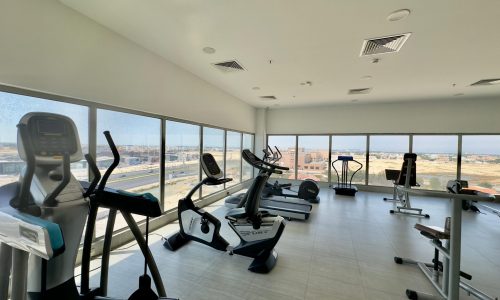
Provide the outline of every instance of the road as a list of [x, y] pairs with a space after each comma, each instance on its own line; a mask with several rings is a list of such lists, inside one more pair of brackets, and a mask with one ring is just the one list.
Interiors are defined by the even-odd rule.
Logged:
[[[143, 186], [151, 185], [159, 182], [159, 169], [145, 169], [147, 170], [142, 170], [123, 173], [113, 174], [110, 177], [108, 181], [108, 186], [113, 188], [118, 189], [126, 190]], [[190, 176], [196, 176], [199, 171], [198, 165], [187, 165], [173, 168], [169, 167], [166, 177], [167, 180], [176, 178], [180, 178]]]

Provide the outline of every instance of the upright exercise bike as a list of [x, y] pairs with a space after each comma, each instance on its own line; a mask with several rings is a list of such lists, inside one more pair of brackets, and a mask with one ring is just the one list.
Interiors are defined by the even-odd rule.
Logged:
[[[205, 244], [218, 250], [254, 258], [248, 270], [258, 273], [269, 273], [275, 265], [277, 260], [277, 253], [274, 248], [278, 241], [285, 227], [285, 220], [279, 216], [272, 217], [265, 211], [259, 209], [260, 195], [271, 173], [278, 173], [282, 171], [269, 168], [264, 165], [256, 166], [262, 170], [267, 170], [258, 175], [249, 190], [249, 198], [244, 208], [231, 210], [226, 216], [230, 226], [240, 238], [240, 244], [233, 248], [220, 234], [221, 222], [214, 216], [194, 204], [191, 197], [202, 185], [219, 185], [233, 180], [228, 178], [223, 178], [223, 174], [212, 155], [208, 153], [204, 153], [201, 158], [201, 165], [207, 177], [197, 184], [178, 204], [178, 214], [180, 227], [180, 231], [165, 239], [164, 246], [173, 252], [192, 240]], [[248, 149], [242, 151], [242, 157], [253, 166], [256, 162], [254, 156]]]

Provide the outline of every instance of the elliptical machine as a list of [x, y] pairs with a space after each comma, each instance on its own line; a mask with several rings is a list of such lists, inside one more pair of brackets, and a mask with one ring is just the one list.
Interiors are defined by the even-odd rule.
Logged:
[[[171, 251], [175, 251], [191, 240], [205, 244], [218, 250], [254, 258], [248, 270], [258, 273], [269, 273], [276, 264], [278, 254], [274, 248], [280, 238], [285, 226], [285, 221], [281, 216], [272, 217], [265, 211], [259, 209], [260, 195], [270, 173], [278, 173], [282, 171], [268, 168], [264, 165], [257, 167], [267, 171], [258, 175], [249, 190], [249, 199], [244, 208], [231, 210], [226, 216], [230, 226], [240, 238], [240, 244], [233, 248], [220, 234], [221, 222], [214, 216], [194, 204], [191, 197], [202, 185], [219, 185], [233, 180], [229, 178], [223, 178], [223, 174], [212, 155], [208, 153], [204, 153], [201, 158], [201, 165], [207, 177], [197, 184], [178, 204], [178, 214], [180, 230], [166, 239], [164, 246]], [[251, 152], [245, 148], [242, 153], [242, 157], [251, 164], [255, 163]]]
[[[75, 124], [71, 119], [61, 115], [46, 113], [29, 113], [22, 117], [18, 125], [18, 151], [20, 156], [27, 164], [21, 173], [20, 181], [0, 187], [0, 258], [0, 265], [7, 272], [0, 277], [0, 300], [8, 300], [9, 288], [9, 281], [11, 281], [11, 300], [49, 300], [57, 299], [74, 300], [107, 299], [106, 294], [107, 274], [109, 255], [109, 248], [104, 247], [101, 277], [101, 287], [92, 290], [88, 289], [90, 253], [95, 217], [89, 216], [82, 260], [82, 276], [81, 293], [77, 290], [74, 273], [76, 257], [89, 208], [89, 196], [91, 212], [101, 206], [120, 211], [124, 216], [144, 253], [147, 266], [149, 266], [158, 292], [162, 298], [151, 292], [147, 275], [141, 277], [141, 288], [129, 299], [165, 299], [165, 290], [155, 263], [140, 230], [130, 214], [140, 213], [146, 216], [158, 216], [161, 212], [158, 199], [147, 195], [129, 194], [105, 188], [106, 181], [114, 168], [108, 169], [98, 189], [95, 189], [101, 177], [90, 154], [85, 156], [95, 175], [86, 192], [71, 173], [70, 163], [80, 161], [83, 156]], [[106, 232], [105, 243], [110, 243], [110, 233]], [[108, 222], [108, 228], [113, 229], [110, 223], [114, 224], [114, 219]], [[106, 137], [110, 140], [109, 132]]]

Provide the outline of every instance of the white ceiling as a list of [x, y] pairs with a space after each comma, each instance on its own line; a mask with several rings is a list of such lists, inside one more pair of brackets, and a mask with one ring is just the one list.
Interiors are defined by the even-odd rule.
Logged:
[[[110, 29], [165, 58], [253, 106], [295, 106], [349, 103], [355, 99], [360, 103], [440, 99], [462, 97], [470, 98], [500, 96], [500, 84], [489, 86], [469, 86], [480, 79], [500, 78], [500, 1], [496, 0], [411, 0], [358, 1], [338, 0], [149, 0], [60, 0], [60, 1]], [[369, 58], [359, 56], [363, 39], [412, 32], [412, 34], [399, 53], [378, 55], [380, 62], [374, 65]], [[243, 72], [223, 73], [210, 64], [235, 59], [247, 69]], [[391, 22], [386, 19], [391, 12], [404, 8], [411, 9], [411, 14], [403, 20]], [[368, 95], [347, 95], [348, 88], [373, 88]], [[274, 101], [262, 101], [259, 96], [275, 95], [278, 99]], [[207, 46], [215, 48], [217, 53], [207, 54], [201, 50]], [[299, 84], [311, 80], [312, 86]], [[373, 79], [361, 79], [368, 74]]]

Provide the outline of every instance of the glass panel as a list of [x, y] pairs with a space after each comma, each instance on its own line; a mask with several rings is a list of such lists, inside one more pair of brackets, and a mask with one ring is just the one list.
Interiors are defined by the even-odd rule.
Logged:
[[[281, 161], [276, 162], [281, 166], [289, 167], [289, 171], [283, 171], [282, 175], [273, 174], [273, 177], [280, 178], [295, 179], [295, 160], [296, 140], [296, 136], [292, 135], [284, 136], [272, 135], [268, 137], [268, 144], [274, 151], [276, 146], [280, 151], [282, 155]], [[255, 154], [258, 155], [258, 153]]]
[[413, 152], [417, 154], [417, 159], [416, 164], [417, 168], [417, 181], [420, 185], [420, 188], [434, 190], [446, 190], [447, 181], [456, 179], [457, 175], [457, 158], [458, 136], [435, 135], [425, 136], [416, 134], [413, 138]]
[[[164, 203], [165, 211], [177, 207], [178, 200], [182, 198], [199, 182], [200, 174], [199, 154], [200, 152], [200, 126], [172, 121], [166, 121], [166, 142], [165, 165], [165, 199]], [[193, 194], [193, 200], [199, 198], [199, 193]]]
[[[354, 174], [352, 181], [352, 183], [361, 184], [365, 184], [366, 164], [366, 136], [345, 136], [332, 136], [332, 146], [331, 157], [332, 161], [336, 160], [339, 155], [346, 155], [353, 156], [354, 159], [362, 164], [363, 166], [358, 172]], [[336, 183], [338, 180], [337, 175], [332, 167], [332, 175], [331, 179], [332, 183]], [[350, 171], [353, 172], [358, 168], [357, 164], [351, 163], [349, 166]], [[339, 173], [342, 163], [338, 162], [335, 165]], [[350, 179], [352, 175], [348, 175]]]
[[[254, 168], [246, 162], [244, 160], [242, 163], [243, 170], [242, 171], [242, 179], [243, 181], [251, 179], [253, 176], [253, 172]], [[243, 137], [243, 149], [248, 149], [252, 151], [253, 153], [254, 149], [254, 135], [250, 134], [245, 134], [244, 132]]]
[[[106, 186], [132, 192], [144, 193], [148, 192], [158, 197], [160, 196], [160, 184], [159, 180], [160, 168], [160, 120], [153, 118], [107, 110], [97, 109], [97, 164], [103, 175], [113, 160], [113, 157], [102, 131], [109, 130], [121, 156], [121, 162], [110, 177]], [[106, 210], [100, 209], [96, 226], [96, 237], [100, 236], [104, 234], [107, 214]], [[115, 230], [125, 227], [126, 223], [121, 216], [117, 216]], [[134, 216], [137, 220], [145, 218]]]
[[329, 136], [298, 136], [298, 155], [297, 168], [298, 172], [297, 174], [298, 180], [311, 179], [315, 181], [319, 181], [328, 182], [328, 166]]
[[369, 163], [370, 164], [369, 171], [369, 185], [392, 186], [392, 181], [386, 180], [385, 173], [385, 169], [395, 169], [400, 170], [403, 160], [404, 153], [409, 152], [409, 135], [375, 135], [370, 136]]
[[[211, 153], [214, 157], [221, 170], [224, 170], [224, 130], [206, 127], [203, 127], [203, 153]], [[209, 186], [205, 185], [202, 188], [202, 195], [203, 197], [221, 190], [224, 188], [224, 185]], [[204, 173], [202, 177], [205, 177]]]
[[226, 187], [232, 186], [240, 182], [241, 170], [241, 142], [242, 134], [238, 132], [227, 131], [226, 144], [226, 172], [225, 176], [234, 179], [226, 184]]
[[500, 135], [477, 135], [473, 136], [465, 135], [462, 138], [462, 154], [461, 179], [469, 181], [469, 186], [477, 186], [494, 189], [498, 195], [500, 192]]
[[[65, 103], [38, 98], [8, 93], [4, 92], [0, 92], [0, 105], [1, 109], [0, 114], [0, 186], [17, 181], [24, 163], [18, 156], [17, 147], [17, 130], [16, 126], [23, 115], [29, 112], [48, 112], [61, 114], [70, 117], [76, 124], [82, 148], [84, 154], [88, 153], [88, 107], [84, 106]], [[84, 158], [82, 161], [71, 164], [71, 170], [74, 176], [80, 180], [88, 180], [87, 164]]]

